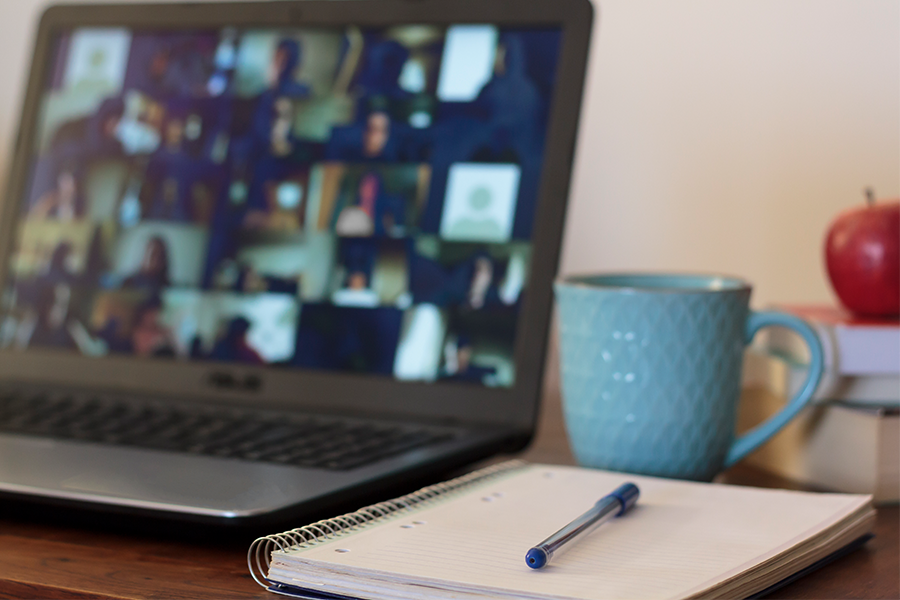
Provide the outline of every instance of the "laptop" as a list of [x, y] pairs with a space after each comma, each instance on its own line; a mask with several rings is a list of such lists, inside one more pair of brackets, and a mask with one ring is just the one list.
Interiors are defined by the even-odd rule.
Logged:
[[494, 454], [524, 448], [535, 430], [548, 329], [593, 11], [587, 0], [351, 0], [342, 1], [62, 6], [49, 7], [40, 23], [0, 225], [0, 497], [214, 525], [261, 523], [357, 503]]

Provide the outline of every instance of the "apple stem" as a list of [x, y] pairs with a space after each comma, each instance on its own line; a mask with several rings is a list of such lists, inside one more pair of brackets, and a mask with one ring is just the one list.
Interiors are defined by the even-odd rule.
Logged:
[[867, 205], [871, 207], [875, 204], [875, 195], [874, 191], [872, 187], [866, 187], [864, 191], [865, 193]]

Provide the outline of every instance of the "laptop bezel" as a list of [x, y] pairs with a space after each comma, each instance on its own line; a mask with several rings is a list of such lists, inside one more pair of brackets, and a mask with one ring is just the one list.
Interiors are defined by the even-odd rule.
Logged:
[[[23, 191], [28, 181], [27, 173], [54, 32], [59, 30], [91, 26], [118, 26], [141, 30], [215, 29], [227, 26], [247, 27], [304, 28], [347, 26], [373, 27], [412, 24], [492, 23], [501, 26], [559, 27], [562, 35], [537, 207], [529, 284], [519, 318], [514, 353], [517, 377], [512, 388], [490, 388], [468, 383], [399, 381], [390, 377], [350, 373], [122, 357], [89, 358], [67, 352], [39, 349], [0, 351], [0, 381], [20, 381], [145, 394], [176, 401], [200, 400], [292, 410], [375, 414], [432, 421], [493, 424], [528, 431], [533, 429], [539, 401], [552, 303], [552, 285], [558, 263], [594, 9], [588, 0], [347, 0], [339, 2], [312, 0], [299, 2], [221, 3], [175, 4], [65, 5], [48, 7], [38, 26], [34, 53], [0, 215], [0, 285], [5, 285]], [[232, 382], [224, 387], [215, 382]]]

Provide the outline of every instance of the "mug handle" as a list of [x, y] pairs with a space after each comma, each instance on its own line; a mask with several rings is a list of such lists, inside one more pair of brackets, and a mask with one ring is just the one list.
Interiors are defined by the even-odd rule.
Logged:
[[810, 362], [807, 376], [804, 384], [794, 397], [780, 411], [734, 440], [726, 456], [724, 467], [730, 467], [765, 442], [796, 416], [812, 397], [819, 383], [824, 371], [823, 353], [821, 343], [815, 331], [804, 320], [789, 314], [778, 312], [759, 312], [751, 311], [746, 324], [745, 344], [749, 344], [754, 336], [761, 328], [771, 326], [780, 326], [788, 328], [799, 334], [808, 346], [810, 353]]

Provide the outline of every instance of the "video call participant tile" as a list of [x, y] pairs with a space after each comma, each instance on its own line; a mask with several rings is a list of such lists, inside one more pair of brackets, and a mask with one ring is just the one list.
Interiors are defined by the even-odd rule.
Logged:
[[388, 307], [368, 308], [342, 307], [329, 304], [303, 304], [299, 329], [297, 333], [296, 352], [290, 364], [294, 366], [332, 370], [347, 370], [357, 372], [389, 375], [393, 372], [394, 360], [404, 311]]
[[413, 303], [430, 303], [442, 306], [458, 306], [476, 310], [493, 306], [512, 306], [519, 303], [527, 282], [527, 275], [530, 267], [531, 251], [529, 244], [517, 243], [499, 245], [446, 242], [434, 236], [421, 236], [415, 240], [413, 252], [410, 258], [410, 287]]

